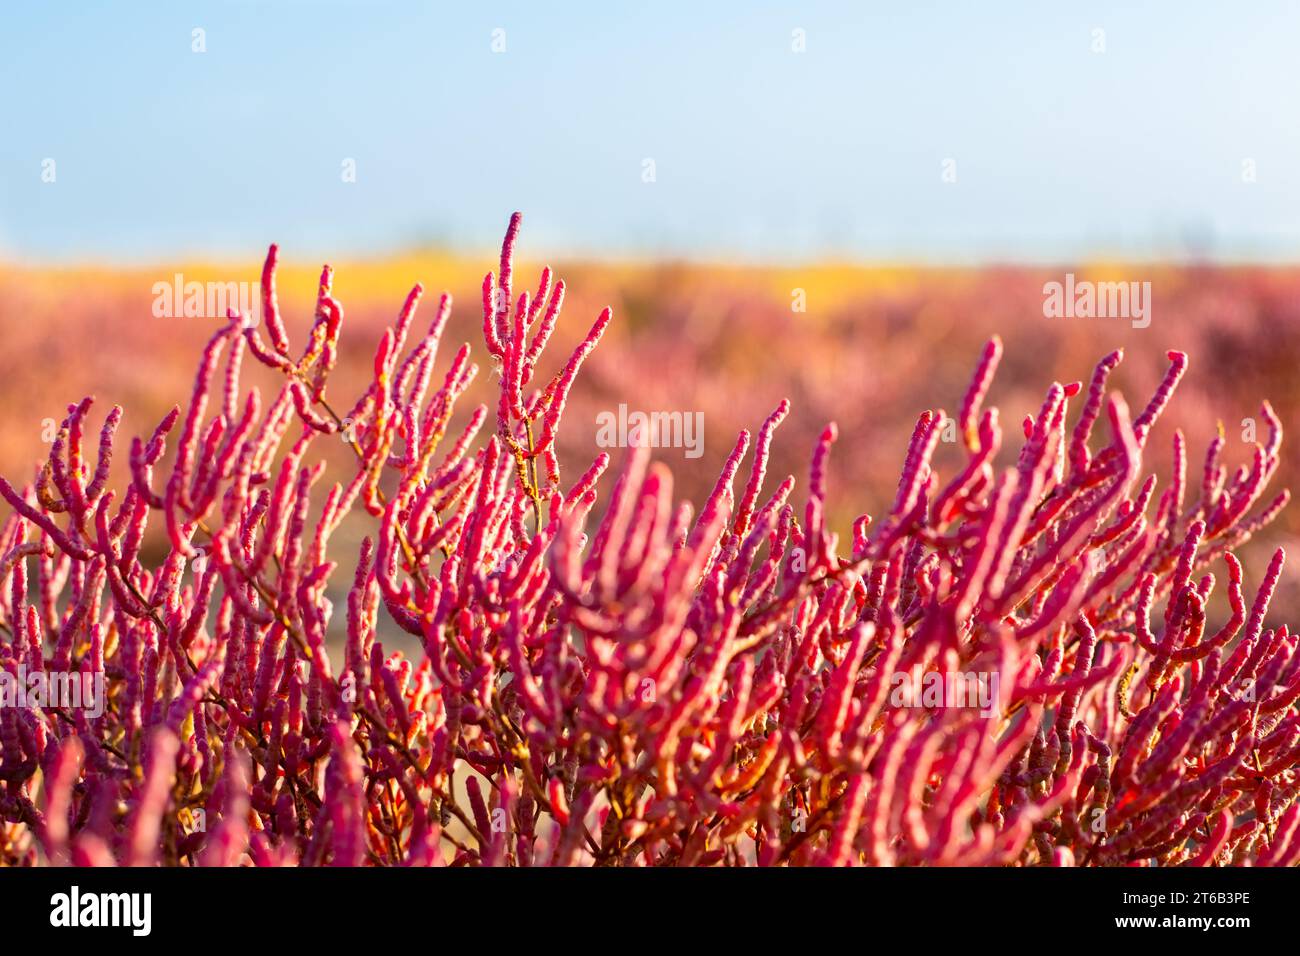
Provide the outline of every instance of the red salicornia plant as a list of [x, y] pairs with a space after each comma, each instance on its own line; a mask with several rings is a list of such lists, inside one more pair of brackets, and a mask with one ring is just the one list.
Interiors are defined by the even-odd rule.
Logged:
[[[501, 382], [495, 409], [457, 407], [476, 371], [467, 344], [442, 368], [438, 347], [452, 304], [444, 295], [424, 335], [415, 334], [418, 285], [376, 348], [371, 386], [347, 406], [327, 393], [344, 317], [324, 270], [313, 323], [296, 358], [275, 297], [275, 246], [262, 273], [263, 329], [234, 313], [204, 349], [190, 400], [130, 446], [129, 484], [109, 488], [121, 408], [103, 422], [94, 469], [84, 453], [92, 400], [69, 407], [46, 464], [28, 487], [0, 486], [13, 511], [1, 529], [0, 852], [7, 863], [450, 865], [944, 865], [1291, 864], [1299, 860], [1300, 654], [1286, 627], [1264, 627], [1284, 559], [1279, 550], [1249, 599], [1234, 549], [1279, 513], [1288, 496], [1263, 497], [1277, 464], [1282, 429], [1267, 404], [1268, 439], [1234, 475], [1220, 461], [1224, 438], [1211, 442], [1199, 483], [1188, 486], [1184, 437], [1174, 434], [1174, 471], [1164, 490], [1142, 472], [1142, 453], [1187, 364], [1177, 351], [1161, 387], [1136, 417], [1105, 385], [1121, 354], [1104, 357], [1087, 386], [1053, 384], [1008, 468], [996, 411], [982, 408], [1002, 347], [990, 340], [956, 418], [928, 410], [917, 421], [893, 502], [879, 518], [859, 517], [846, 547], [827, 526], [827, 464], [837, 429], [829, 425], [816, 443], [801, 504], [793, 477], [767, 482], [768, 450], [789, 406], [781, 401], [754, 437], [741, 433], [702, 509], [674, 502], [672, 475], [635, 436], [615, 479], [603, 453], [575, 480], [562, 478], [555, 442], [573, 381], [612, 318], [608, 309], [549, 381], [537, 373], [563, 304], [565, 286], [544, 269], [536, 292], [518, 291], [512, 264], [519, 216], [507, 230], [499, 271], [483, 281], [483, 339]], [[319, 444], [329, 435], [351, 446], [357, 466], [323, 492]], [[270, 407], [239, 383], [245, 353], [284, 376]], [[373, 530], [338, 575], [330, 538], [346, 519]], [[966, 465], [942, 481], [930, 461], [945, 431], [965, 444]], [[385, 649], [380, 634], [400, 629], [424, 643], [419, 662]], [[344, 609], [327, 598], [351, 579]]]

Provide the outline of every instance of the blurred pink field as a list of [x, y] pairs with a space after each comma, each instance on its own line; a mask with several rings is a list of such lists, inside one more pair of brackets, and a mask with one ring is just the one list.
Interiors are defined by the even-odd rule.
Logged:
[[[1000, 334], [1006, 348], [990, 398], [1010, 428], [1039, 408], [1044, 380], [1085, 381], [1098, 357], [1117, 347], [1126, 351], [1111, 385], [1128, 395], [1149, 395], [1164, 373], [1168, 349], [1186, 351], [1193, 362], [1148, 454], [1159, 472], [1165, 470], [1174, 427], [1186, 435], [1191, 482], [1222, 415], [1226, 463], [1233, 469], [1250, 461], [1261, 399], [1269, 399], [1287, 428], [1295, 421], [1300, 392], [1294, 370], [1300, 351], [1300, 269], [1125, 266], [960, 269], [824, 266], [793, 268], [559, 262], [570, 292], [551, 355], [566, 355], [604, 304], [613, 304], [615, 320], [584, 370], [584, 387], [575, 391], [560, 442], [565, 468], [583, 470], [598, 452], [598, 415], [627, 410], [703, 413], [703, 449], [698, 458], [677, 447], [655, 453], [671, 465], [685, 498], [703, 499], [740, 428], [755, 429], [783, 396], [793, 408], [773, 451], [772, 474], [801, 476], [820, 428], [834, 419], [842, 437], [830, 462], [830, 485], [854, 491], [831, 500], [888, 504], [918, 410], [941, 407], [953, 415], [980, 349], [990, 335]], [[217, 325], [217, 318], [155, 318], [152, 309], [156, 282], [256, 280], [261, 250], [240, 266], [184, 265], [112, 270], [0, 267], [0, 316], [7, 346], [0, 357], [0, 473], [23, 477], [48, 454], [48, 441], [68, 402], [93, 393], [103, 410], [115, 403], [127, 408], [125, 434], [148, 433], [174, 397], [188, 393], [194, 356]], [[336, 264], [336, 294], [345, 308], [346, 342], [371, 342], [395, 315], [412, 281], [456, 296], [447, 341], [477, 343], [482, 258], [413, 257]], [[1150, 280], [1153, 319], [1146, 329], [1116, 318], [1044, 318], [1042, 286], [1067, 272], [1099, 281]], [[319, 264], [283, 266], [279, 293], [291, 334], [301, 335], [309, 324]], [[369, 375], [370, 353], [345, 350], [335, 377], [345, 391], [359, 391]], [[1295, 509], [1288, 509], [1267, 537], [1271, 546], [1288, 545], [1300, 526]], [[1275, 488], [1293, 485], [1300, 442], [1288, 441]], [[485, 373], [474, 384], [466, 400], [490, 402], [498, 381]], [[1241, 554], [1250, 574], [1262, 571], [1267, 548], [1254, 542]], [[1279, 608], [1295, 607], [1298, 586], [1289, 572], [1279, 595]], [[951, 472], [960, 452], [941, 443], [936, 458], [939, 469]], [[832, 527], [845, 536], [853, 514], [831, 514]], [[247, 369], [269, 390], [265, 369]], [[524, 262], [523, 275], [540, 264]]]

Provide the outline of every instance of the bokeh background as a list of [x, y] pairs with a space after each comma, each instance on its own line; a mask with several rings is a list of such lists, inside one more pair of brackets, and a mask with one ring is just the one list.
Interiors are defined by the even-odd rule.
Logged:
[[[703, 497], [741, 427], [754, 429], [783, 396], [794, 403], [774, 450], [773, 473], [804, 479], [815, 434], [831, 419], [842, 429], [831, 464], [833, 519], [842, 532], [856, 514], [888, 508], [914, 418], [923, 408], [955, 409], [985, 339], [999, 333], [1007, 351], [990, 398], [1010, 433], [1051, 383], [1086, 379], [1098, 357], [1119, 346], [1128, 356], [1111, 382], [1140, 407], [1162, 376], [1169, 348], [1190, 353], [1190, 371], [1152, 443], [1150, 462], [1164, 481], [1173, 427], [1186, 432], [1193, 483], [1206, 445], [1222, 422], [1232, 466], [1250, 460], [1241, 427], [1266, 397], [1293, 427], [1300, 397], [1300, 127], [1289, 121], [1300, 74], [1293, 49], [1300, 9], [1280, 1], [1230, 9], [1211, 3], [1007, 5], [821, 3], [597, 5], [354, 3], [236, 2], [6, 9], [0, 36], [0, 329], [0, 471], [24, 479], [47, 452], [45, 424], [86, 393], [127, 408], [125, 434], [147, 433], [171, 404], [187, 398], [197, 353], [218, 319], [154, 317], [154, 284], [181, 273], [187, 281], [255, 281], [268, 242], [282, 244], [281, 301], [298, 340], [307, 327], [320, 263], [331, 261], [346, 314], [343, 363], [331, 393], [349, 398], [363, 385], [375, 342], [415, 280], [458, 299], [447, 342], [472, 341], [480, 358], [477, 293], [511, 210], [525, 211], [520, 285], [550, 263], [569, 284], [565, 316], [542, 371], [550, 375], [606, 303], [617, 319], [580, 378], [566, 421], [562, 456], [572, 476], [597, 454], [596, 414], [618, 408], [704, 412], [704, 457], [664, 448], [683, 496]], [[1153, 321], [1043, 317], [1043, 285], [1070, 272], [1082, 280], [1151, 282]], [[1254, 582], [1274, 545], [1292, 543], [1300, 525], [1294, 510], [1243, 555]], [[1300, 442], [1288, 442], [1274, 490], [1296, 482]], [[1282, 592], [1290, 609], [1300, 596], [1293, 568]], [[486, 401], [494, 382], [484, 373], [470, 398]], [[952, 470], [957, 450], [940, 447], [939, 469]]]

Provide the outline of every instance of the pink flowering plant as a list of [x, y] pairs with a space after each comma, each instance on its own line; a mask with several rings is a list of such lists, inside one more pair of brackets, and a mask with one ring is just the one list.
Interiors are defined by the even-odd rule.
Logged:
[[[1279, 549], [1250, 593], [1234, 551], [1278, 514], [1288, 495], [1268, 496], [1283, 432], [1267, 403], [1268, 437], [1235, 472], [1212, 440], [1198, 485], [1187, 480], [1185, 438], [1174, 433], [1171, 477], [1143, 476], [1143, 452], [1188, 363], [1177, 351], [1158, 391], [1135, 416], [1106, 383], [1122, 354], [1106, 355], [1086, 386], [1053, 384], [1012, 462], [995, 409], [982, 408], [1002, 350], [990, 340], [955, 419], [933, 409], [918, 417], [892, 504], [856, 520], [846, 543], [828, 527], [827, 465], [838, 431], [829, 424], [812, 450], [808, 484], [767, 478], [769, 449], [790, 405], [782, 400], [754, 435], [741, 432], [702, 508], [674, 501], [673, 474], [635, 437], [613, 475], [605, 453], [575, 478], [563, 478], [555, 439], [578, 374], [612, 319], [607, 308], [549, 381], [538, 365], [560, 317], [566, 286], [544, 268], [535, 291], [519, 291], [513, 266], [518, 214], [483, 285], [483, 343], [501, 381], [495, 409], [459, 403], [478, 370], [468, 345], [439, 361], [451, 300], [444, 295], [422, 335], [417, 329], [418, 284], [376, 348], [371, 385], [346, 405], [328, 391], [344, 324], [328, 267], [299, 353], [277, 307], [274, 245], [262, 272], [262, 327], [233, 312], [204, 348], [190, 400], [130, 446], [125, 487], [110, 488], [122, 409], [104, 418], [93, 465], [85, 448], [93, 400], [69, 406], [45, 465], [24, 488], [0, 479], [11, 512], [0, 531], [0, 819], [0, 863], [191, 865], [1290, 865], [1300, 859], [1300, 647], [1285, 626], [1265, 626], [1285, 557]], [[944, 429], [954, 427], [967, 458], [946, 480], [930, 464]], [[356, 465], [326, 488], [320, 441], [346, 440]], [[247, 356], [283, 376], [273, 401], [240, 386]], [[369, 526], [358, 554], [339, 555], [331, 538], [345, 520]], [[419, 660], [385, 648], [382, 637], [402, 630], [424, 645]], [[326, 591], [348, 589], [337, 612]]]

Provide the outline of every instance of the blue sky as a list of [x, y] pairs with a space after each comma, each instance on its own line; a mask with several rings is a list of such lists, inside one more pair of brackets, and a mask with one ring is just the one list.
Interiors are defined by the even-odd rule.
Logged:
[[[275, 238], [295, 257], [381, 253], [423, 244], [488, 249], [513, 208], [526, 211], [530, 242], [554, 255], [656, 255], [789, 261], [822, 257], [941, 261], [1040, 260], [1089, 255], [1174, 256], [1205, 253], [1228, 259], [1300, 258], [1300, 125], [1297, 121], [1299, 5], [1291, 3], [615, 3], [249, 2], [9, 4], [0, 18], [0, 258], [134, 262], [188, 254], [245, 257]], [[45, 159], [55, 160], [55, 183], [41, 182]], [[191, 52], [195, 28], [203, 29], [206, 53]], [[942, 181], [946, 159], [956, 160], [956, 183]], [[791, 50], [795, 29], [805, 30], [806, 52]], [[654, 160], [655, 183], [643, 182], [644, 160]], [[1254, 162], [1256, 182], [1241, 181], [1245, 160]], [[356, 163], [356, 182], [342, 181], [347, 159]], [[1105, 53], [1093, 52], [1096, 29], [1104, 30]], [[504, 31], [505, 53], [491, 49], [497, 29]]]

